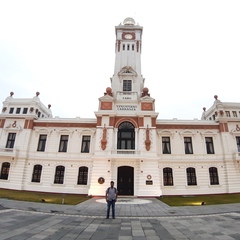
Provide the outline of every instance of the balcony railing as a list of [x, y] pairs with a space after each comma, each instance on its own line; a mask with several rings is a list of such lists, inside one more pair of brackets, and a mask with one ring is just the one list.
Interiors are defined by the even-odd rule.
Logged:
[[122, 92], [118, 91], [117, 94], [117, 100], [134, 100], [136, 101], [138, 97], [137, 92]]
[[14, 148], [8, 148], [0, 147], [0, 156], [16, 156], [18, 153], [18, 149]]
[[140, 150], [128, 149], [127, 150], [123, 149], [119, 149], [115, 150], [112, 150], [111, 153], [114, 154], [118, 154], [131, 155], [136, 154], [134, 155], [139, 154], [140, 154]]

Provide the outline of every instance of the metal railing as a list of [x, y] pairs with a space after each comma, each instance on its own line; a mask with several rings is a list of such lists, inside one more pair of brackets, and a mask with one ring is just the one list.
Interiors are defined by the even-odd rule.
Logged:
[[111, 153], [114, 154], [118, 154], [131, 155], [136, 154], [134, 155], [139, 154], [140, 154], [140, 151], [139, 150], [129, 149], [118, 149], [116, 150], [112, 150]]

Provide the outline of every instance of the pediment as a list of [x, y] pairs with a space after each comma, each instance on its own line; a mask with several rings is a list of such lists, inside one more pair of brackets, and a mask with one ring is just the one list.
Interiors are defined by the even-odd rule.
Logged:
[[151, 97], [146, 95], [147, 96], [142, 97], [141, 99], [142, 103], [144, 101], [150, 102], [154, 102], [155, 100], [155, 99]]
[[106, 95], [103, 96], [99, 98], [99, 101], [112, 101], [115, 99], [111, 96], [106, 94]]
[[122, 68], [118, 73], [119, 77], [121, 75], [131, 75], [129, 76], [133, 75], [131, 76], [137, 76], [137, 72], [134, 70], [133, 69], [133, 68], [129, 66], [126, 66]]

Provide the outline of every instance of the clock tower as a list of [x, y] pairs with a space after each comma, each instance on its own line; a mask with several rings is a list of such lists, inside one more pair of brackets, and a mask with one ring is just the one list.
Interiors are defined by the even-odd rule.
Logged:
[[[149, 172], [153, 172], [156, 180], [159, 178], [157, 162], [154, 159], [156, 155], [156, 120], [158, 115], [155, 111], [154, 99], [150, 96], [148, 88], [144, 87], [144, 79], [142, 75], [141, 68], [142, 34], [143, 28], [134, 22], [134, 18], [126, 18], [122, 23], [115, 27], [116, 40], [115, 45], [115, 60], [114, 73], [111, 79], [111, 87], [107, 87], [104, 96], [100, 97], [98, 111], [95, 112], [97, 119], [96, 140], [93, 161], [95, 171], [92, 177], [91, 187], [88, 194], [95, 194], [96, 191], [100, 191], [99, 186], [96, 182], [98, 172], [107, 171], [104, 178], [106, 182], [115, 181], [120, 195], [131, 195], [146, 196], [152, 193], [146, 191], [154, 191], [155, 194], [160, 195], [159, 188], [159, 183], [147, 188], [139, 189], [139, 182], [144, 182], [146, 177], [142, 174], [139, 175], [143, 168]], [[154, 171], [150, 171], [150, 167], [154, 169]], [[101, 190], [104, 191], [104, 185]]]
[[137, 116], [142, 115], [141, 111], [144, 111], [144, 116], [147, 110], [152, 113], [147, 115], [154, 115], [154, 118], [158, 117], [156, 112], [155, 114], [154, 99], [150, 97], [148, 90], [144, 85], [145, 80], [142, 75], [141, 68], [142, 33], [144, 28], [135, 23], [134, 19], [129, 17], [124, 20], [123, 23], [115, 27], [116, 40], [115, 45], [115, 60], [114, 73], [111, 79], [111, 86], [106, 89], [105, 96], [99, 99], [100, 101], [99, 110], [96, 114], [97, 116], [102, 115], [102, 111], [107, 110], [107, 111], [111, 110], [114, 115], [126, 115]]
[[121, 92], [129, 93], [131, 92], [140, 96], [141, 91], [142, 93], [144, 79], [142, 78], [141, 69], [141, 57], [142, 35], [142, 26], [136, 25], [134, 19], [130, 18], [126, 18], [121, 25], [115, 27], [116, 38], [115, 57], [115, 63], [114, 74], [111, 80], [113, 93], [119, 95], [116, 93]]

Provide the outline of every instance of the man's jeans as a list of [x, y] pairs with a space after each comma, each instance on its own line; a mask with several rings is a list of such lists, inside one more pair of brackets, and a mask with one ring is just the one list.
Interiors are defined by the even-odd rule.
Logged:
[[107, 218], [109, 218], [110, 211], [111, 205], [112, 207], [112, 218], [115, 218], [115, 200], [111, 200], [113, 201], [108, 201], [107, 204]]

